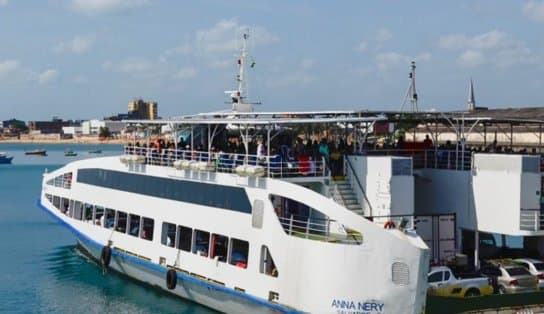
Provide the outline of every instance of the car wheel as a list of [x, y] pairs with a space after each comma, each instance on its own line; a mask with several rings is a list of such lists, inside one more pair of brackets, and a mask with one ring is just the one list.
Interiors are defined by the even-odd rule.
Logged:
[[480, 291], [477, 289], [472, 288], [467, 291], [466, 290], [465, 297], [473, 297], [480, 296]]

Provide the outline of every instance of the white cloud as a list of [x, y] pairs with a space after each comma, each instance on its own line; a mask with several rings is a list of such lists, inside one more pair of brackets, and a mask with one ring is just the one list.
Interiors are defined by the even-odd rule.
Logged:
[[197, 69], [191, 66], [187, 66], [189, 67], [184, 67], [180, 69], [174, 74], [174, 78], [179, 79], [186, 79], [191, 78], [197, 75]]
[[16, 60], [5, 60], [7, 61], [0, 62], [0, 78], [5, 78], [17, 71], [19, 68], [19, 62]]
[[522, 13], [530, 19], [537, 22], [544, 22], [544, 1], [540, 0], [541, 1], [533, 0], [528, 0], [530, 1], [526, 1], [522, 8]]
[[462, 53], [459, 57], [457, 61], [460, 65], [469, 66], [476, 66], [484, 63], [485, 62], [485, 58], [482, 52], [473, 50], [466, 50], [466, 51]]
[[38, 75], [38, 82], [43, 85], [48, 84], [56, 80], [58, 76], [58, 71], [54, 69], [49, 69], [43, 72]]
[[315, 81], [315, 77], [309, 74], [302, 71], [296, 71], [294, 72], [290, 72], [283, 75], [279, 77], [274, 78], [270, 78], [265, 81], [266, 86], [270, 88], [274, 88], [292, 86], [297, 85], [295, 86], [300, 86], [307, 85]]
[[6, 6], [8, 4], [8, 0], [0, 0], [0, 6]]
[[66, 42], [61, 42], [55, 46], [53, 50], [56, 52], [61, 53], [69, 52], [79, 54], [84, 53], [90, 50], [94, 43], [95, 39], [95, 35], [89, 35], [85, 36], [77, 36], [70, 41]]
[[386, 70], [392, 67], [402, 64], [407, 64], [411, 61], [409, 57], [399, 53], [393, 52], [387, 52], [385, 53], [378, 53], [375, 57], [376, 64], [379, 69], [382, 70]]
[[355, 49], [358, 51], [363, 52], [367, 51], [369, 44], [368, 46], [368, 42], [364, 41], [362, 41]]
[[130, 9], [147, 5], [148, 5], [152, 2], [149, 0], [71, 0], [71, 6], [75, 11], [86, 14], [91, 15], [104, 14], [111, 13], [127, 9]]
[[431, 60], [432, 58], [432, 54], [427, 52], [425, 53], [420, 54], [415, 57], [415, 61], [422, 62], [426, 62]]
[[117, 63], [114, 63], [110, 61], [106, 61], [103, 65], [103, 69], [110, 70], [116, 72], [122, 73], [133, 74], [149, 71], [153, 68], [152, 62], [146, 59], [142, 58], [128, 58]]
[[466, 49], [494, 49], [512, 45], [513, 41], [506, 33], [495, 30], [471, 37], [463, 34], [455, 34], [443, 36], [439, 39], [439, 45], [441, 48], [453, 50]]
[[315, 60], [311, 59], [303, 59], [301, 63], [301, 68], [304, 70], [310, 70], [315, 64]]
[[185, 44], [176, 47], [165, 50], [160, 56], [160, 60], [164, 62], [168, 60], [171, 56], [178, 55], [185, 55], [189, 54], [193, 52], [193, 47], [188, 43], [183, 43]]
[[228, 59], [230, 60], [226, 60], [212, 61], [208, 66], [209, 68], [216, 69], [224, 69], [229, 67], [233, 67], [234, 68], [236, 62], [234, 61], [236, 60], [232, 60]]
[[392, 38], [393, 36], [392, 32], [387, 29], [380, 29], [375, 33], [374, 40], [378, 42], [384, 42]]
[[265, 45], [277, 42], [279, 38], [268, 31], [264, 28], [259, 26], [247, 26], [239, 24], [237, 19], [234, 18], [229, 20], [222, 20], [217, 23], [211, 28], [197, 31], [195, 37], [195, 46], [200, 52], [209, 53], [219, 53], [236, 51], [241, 46], [241, 34], [249, 28], [250, 34], [250, 42], [254, 45]]
[[508, 34], [497, 30], [493, 30], [488, 32], [473, 36], [469, 36], [462, 34], [454, 34], [440, 37], [438, 44], [441, 48], [454, 51], [461, 51], [457, 61], [459, 64], [467, 66], [475, 66], [485, 64], [491, 64], [500, 67], [506, 67], [521, 64], [534, 64], [538, 62], [540, 58], [534, 55], [530, 49], [522, 42], [517, 40]]

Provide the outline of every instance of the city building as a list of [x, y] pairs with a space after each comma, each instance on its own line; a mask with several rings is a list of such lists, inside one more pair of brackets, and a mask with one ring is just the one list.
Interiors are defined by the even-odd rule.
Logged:
[[2, 133], [5, 135], [17, 135], [22, 132], [26, 131], [28, 129], [26, 125], [25, 121], [14, 119], [9, 119], [11, 120], [6, 120], [2, 121]]
[[102, 120], [92, 119], [94, 120], [83, 121], [81, 125], [81, 135], [87, 135], [98, 136], [101, 128], [107, 128], [111, 134], [116, 135], [114, 134], [119, 134], [123, 131], [125, 127], [125, 123], [118, 121], [114, 121]]
[[129, 119], [138, 119], [153, 120], [157, 118], [158, 110], [158, 104], [155, 102], [146, 102], [141, 99], [136, 99], [128, 104], [128, 115]]

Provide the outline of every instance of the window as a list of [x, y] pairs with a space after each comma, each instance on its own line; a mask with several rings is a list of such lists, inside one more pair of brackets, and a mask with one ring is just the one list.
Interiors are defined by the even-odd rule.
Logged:
[[140, 216], [131, 214], [129, 215], [130, 219], [130, 223], [129, 234], [133, 236], [138, 237], [140, 232]]
[[230, 255], [229, 264], [239, 267], [243, 268], [247, 268], [248, 259], [249, 243], [246, 241], [236, 239], [232, 238], [231, 241], [231, 251]]
[[141, 237], [143, 239], [151, 241], [153, 240], [154, 228], [154, 220], [149, 218], [145, 218], [144, 216], [143, 221], [143, 223]]
[[178, 249], [189, 252], [191, 251], [192, 240], [192, 236], [193, 230], [190, 228], [182, 226], [178, 226]]
[[60, 197], [58, 196], [53, 196], [52, 202], [54, 207], [58, 209], [62, 208], [60, 206]]
[[84, 206], [84, 221], [92, 223], [93, 221], [93, 205], [85, 203]]
[[540, 262], [538, 263], [534, 263], [534, 266], [537, 271], [543, 271], [544, 269], [544, 263], [540, 263]]
[[285, 232], [289, 234], [298, 233], [316, 235], [319, 237], [310, 237], [316, 239], [323, 238], [327, 235], [329, 224], [329, 218], [321, 212], [307, 205], [295, 200], [277, 195], [270, 195], [270, 200], [274, 208], [276, 214]]
[[126, 233], [127, 221], [127, 214], [124, 212], [118, 211], [117, 214], [117, 219], [116, 226], [115, 230], [122, 233]]
[[82, 220], [83, 216], [83, 205], [81, 202], [77, 201], [75, 201], [74, 206], [74, 213], [73, 218], [78, 220]]
[[45, 195], [49, 202], [53, 202], [53, 196], [50, 194], [45, 194]]
[[506, 268], [507, 273], [511, 276], [517, 276], [526, 275], [530, 275], [529, 271], [526, 269], [522, 267], [514, 267], [510, 268]]
[[95, 206], [95, 224], [102, 226], [103, 226], [104, 222], [104, 208], [100, 206]]
[[431, 274], [428, 278], [428, 282], [431, 283], [438, 282], [442, 281], [442, 272], [438, 272]]
[[115, 210], [108, 208], [106, 208], [105, 213], [106, 211], [105, 217], [105, 221], [103, 225], [104, 227], [109, 229], [113, 229], [115, 225], [115, 217], [116, 215]]
[[200, 256], [208, 256], [209, 243], [210, 237], [210, 233], [205, 231], [195, 229], [195, 237], [193, 249], [193, 253], [195, 253]]
[[69, 203], [68, 211], [67, 212], [67, 216], [72, 217], [73, 217], [74, 210], [75, 206], [75, 202], [74, 200], [70, 200]]
[[175, 247], [176, 231], [176, 225], [171, 223], [165, 222], [163, 222], [162, 227], [161, 243], [164, 245], [171, 247]]
[[448, 272], [444, 272], [444, 281], [448, 281], [450, 278], [450, 273]]
[[263, 245], [262, 247], [261, 245], [261, 255], [260, 260], [261, 258], [260, 269], [260, 273], [263, 273], [270, 276], [277, 277], [278, 277], [278, 272], [270, 251], [267, 246]]
[[117, 171], [91, 168], [92, 169], [79, 169], [77, 176], [78, 182], [113, 189], [168, 199], [206, 206], [216, 207], [243, 213], [251, 214], [251, 206], [246, 192], [244, 188], [219, 185], [207, 183], [187, 181], [136, 174]]
[[68, 212], [70, 200], [66, 198], [61, 198], [60, 207], [62, 213], [67, 214]]
[[46, 184], [51, 185], [56, 187], [60, 187], [68, 189], [72, 188], [71, 187], [72, 177], [72, 173], [70, 172], [56, 177], [47, 181]]
[[210, 258], [216, 258], [216, 256], [218, 260], [222, 262], [226, 262], [227, 260], [228, 246], [228, 237], [222, 235], [214, 234], [212, 236], [212, 242]]

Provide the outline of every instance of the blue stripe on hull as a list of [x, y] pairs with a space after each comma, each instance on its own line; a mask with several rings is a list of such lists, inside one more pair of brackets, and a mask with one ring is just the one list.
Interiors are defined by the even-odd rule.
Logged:
[[[247, 294], [230, 288], [218, 285], [212, 284], [208, 282], [185, 274], [177, 271], [177, 278], [193, 285], [203, 287], [209, 290], [224, 293], [235, 297], [245, 301], [249, 301], [254, 304], [268, 308], [272, 310], [284, 313], [302, 313], [302, 312], [279, 305]], [[102, 249], [103, 245], [97, 242], [80, 232], [72, 226], [61, 219], [54, 214], [42, 204], [39, 198], [36, 202], [37, 206], [63, 225], [69, 229], [87, 249], [92, 248], [96, 249], [99, 251]], [[165, 278], [166, 273], [168, 270], [166, 267], [146, 261], [118, 251], [114, 249], [112, 251], [112, 258], [116, 257], [135, 265], [142, 266], [158, 275], [162, 278]]]

